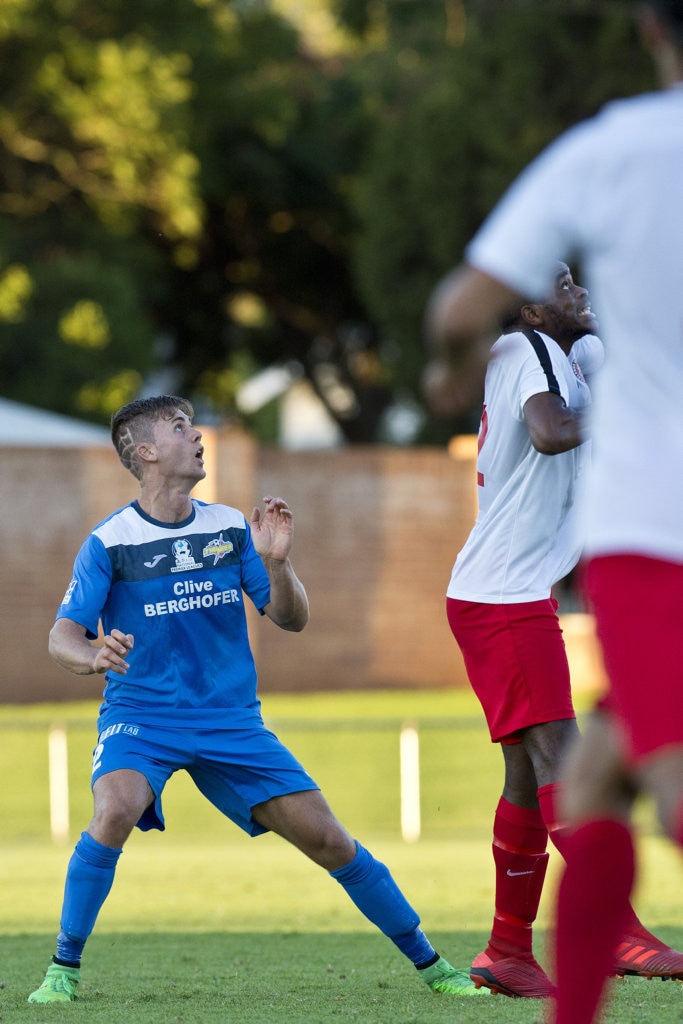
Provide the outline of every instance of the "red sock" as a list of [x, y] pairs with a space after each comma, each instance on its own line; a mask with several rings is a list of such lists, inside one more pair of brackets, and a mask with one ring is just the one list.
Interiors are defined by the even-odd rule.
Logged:
[[587, 822], [572, 833], [569, 859], [558, 890], [556, 947], [557, 993], [555, 1024], [592, 1024], [596, 1019], [618, 943], [623, 933], [629, 898], [635, 875], [634, 852], [631, 834], [625, 825], [613, 820]]
[[566, 825], [558, 816], [559, 795], [562, 788], [560, 782], [541, 786], [537, 791], [537, 795], [541, 815], [551, 840], [559, 852], [565, 860], [569, 835]]
[[[570, 841], [569, 831], [564, 823], [558, 819], [558, 799], [562, 784], [557, 783], [543, 786], [537, 792], [541, 813], [552, 842], [566, 861], [567, 857], [567, 847]], [[641, 938], [650, 944], [664, 948], [664, 944], [643, 925], [629, 903], [627, 914], [624, 919], [624, 925], [623, 938]]]
[[538, 810], [519, 807], [501, 797], [495, 814], [492, 847], [496, 874], [495, 913], [487, 953], [495, 955], [532, 951], [532, 925], [537, 913], [547, 866], [547, 831]]

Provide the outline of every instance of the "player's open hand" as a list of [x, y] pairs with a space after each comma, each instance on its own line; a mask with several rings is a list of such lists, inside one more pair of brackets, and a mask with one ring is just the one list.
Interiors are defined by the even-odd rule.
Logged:
[[291, 547], [293, 531], [293, 515], [286, 502], [280, 497], [267, 496], [263, 498], [264, 508], [254, 507], [250, 521], [254, 545], [258, 553], [263, 557], [278, 560], [285, 560], [289, 555]]

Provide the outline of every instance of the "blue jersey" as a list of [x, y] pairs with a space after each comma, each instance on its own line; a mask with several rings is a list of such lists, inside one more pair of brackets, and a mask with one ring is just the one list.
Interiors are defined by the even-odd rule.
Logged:
[[256, 670], [249, 643], [243, 595], [247, 594], [261, 612], [270, 599], [270, 584], [264, 565], [253, 544], [245, 516], [234, 508], [192, 500], [192, 513], [183, 523], [166, 524], [148, 517], [136, 501], [112, 514], [93, 530], [77, 555], [73, 578], [57, 614], [83, 625], [90, 639], [96, 638], [100, 621], [106, 635], [114, 628], [134, 635], [134, 646], [126, 658], [130, 666], [126, 675], [108, 671], [99, 727], [126, 720], [142, 724], [170, 724], [198, 728], [235, 726], [259, 713]]

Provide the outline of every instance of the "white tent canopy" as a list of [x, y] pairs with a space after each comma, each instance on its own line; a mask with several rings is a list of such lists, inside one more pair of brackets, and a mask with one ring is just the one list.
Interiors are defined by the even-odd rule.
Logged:
[[100, 446], [110, 444], [109, 431], [105, 428], [62, 415], [35, 408], [0, 397], [0, 446], [81, 446], [85, 445]]

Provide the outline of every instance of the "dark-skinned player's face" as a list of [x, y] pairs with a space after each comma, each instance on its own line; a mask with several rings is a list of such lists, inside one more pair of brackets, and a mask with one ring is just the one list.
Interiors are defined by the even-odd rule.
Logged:
[[560, 264], [553, 291], [553, 296], [550, 302], [545, 304], [544, 309], [554, 328], [553, 335], [557, 340], [574, 341], [586, 334], [594, 332], [597, 328], [597, 321], [592, 311], [587, 290], [576, 284], [566, 264]]

